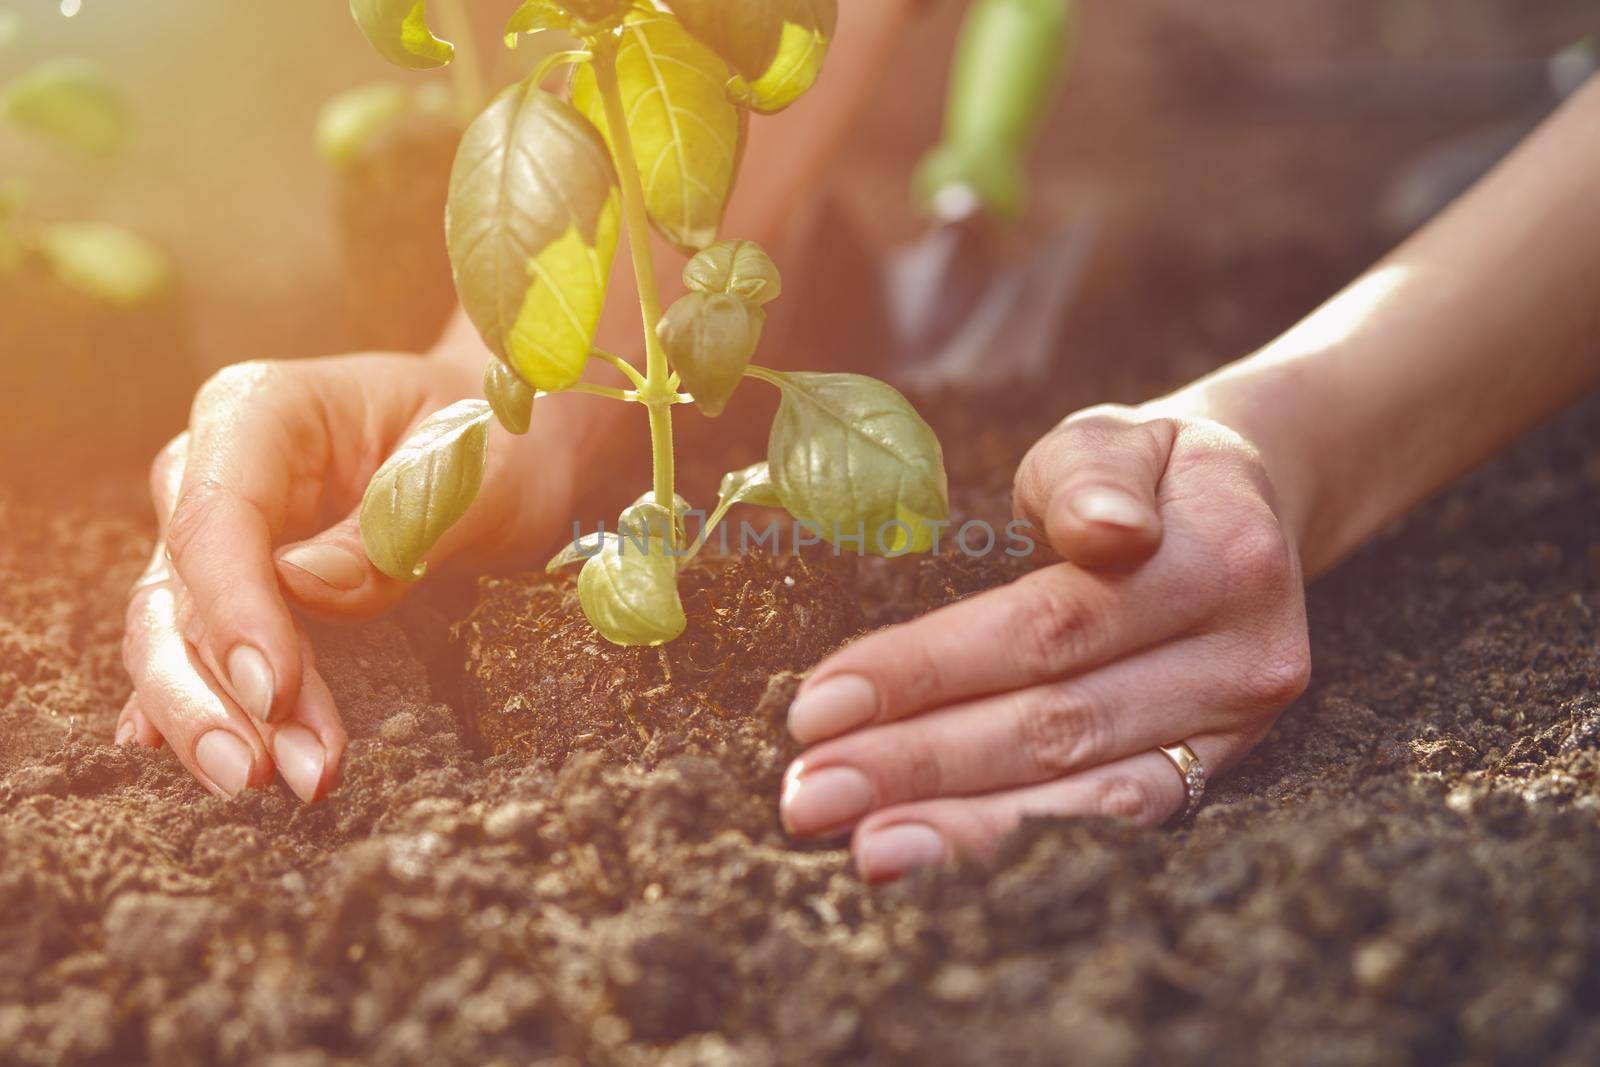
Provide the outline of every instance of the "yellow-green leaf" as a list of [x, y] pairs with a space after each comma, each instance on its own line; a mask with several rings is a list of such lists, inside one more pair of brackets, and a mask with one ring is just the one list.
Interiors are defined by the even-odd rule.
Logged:
[[676, 301], [659, 323], [658, 333], [670, 361], [704, 415], [715, 419], [723, 412], [729, 399], [741, 384], [745, 370], [756, 353], [767, 317], [761, 307], [741, 296], [724, 292], [691, 292]]
[[446, 215], [446, 236], [457, 288], [464, 308], [492, 350], [534, 388], [557, 392], [578, 382], [592, 348], [617, 245], [621, 206], [613, 167], [599, 134], [582, 115], [560, 99], [526, 82], [507, 89], [471, 124], [460, 144], [453, 169]]
[[486, 397], [501, 425], [508, 431], [516, 435], [526, 434], [530, 430], [532, 410], [537, 393], [506, 364], [498, 359], [491, 359], [487, 363], [483, 385]]
[[567, 30], [572, 22], [566, 12], [551, 0], [524, 0], [508, 20], [503, 33], [507, 47], [514, 49], [518, 46], [520, 35], [555, 30]]
[[[727, 96], [728, 68], [715, 52], [686, 31], [678, 21], [666, 12], [635, 10], [624, 23], [616, 58], [617, 74], [650, 219], [667, 238], [684, 250], [697, 251], [715, 240], [740, 161], [744, 134], [744, 114]], [[593, 69], [587, 63], [576, 70], [572, 88], [572, 101], [609, 139], [604, 108]]]
[[785, 508], [798, 519], [814, 525], [823, 539], [876, 555], [893, 555], [930, 550], [936, 530], [932, 523], [948, 519], [948, 488], [940, 445], [933, 432], [899, 391], [875, 379], [855, 374], [790, 373], [775, 377], [783, 398], [769, 437], [769, 460], [772, 479]]
[[765, 507], [783, 507], [782, 501], [773, 482], [769, 462], [762, 461], [745, 468], [727, 473], [722, 480], [719, 491], [719, 509], [742, 503]]
[[351, 13], [365, 37], [383, 57], [398, 66], [413, 70], [431, 70], [448, 65], [454, 57], [454, 45], [434, 35], [427, 24], [426, 0], [350, 0]]
[[687, 288], [697, 292], [734, 294], [759, 305], [765, 305], [779, 298], [782, 291], [781, 275], [770, 257], [756, 242], [745, 240], [727, 240], [711, 245], [690, 259], [685, 266], [682, 277]]
[[166, 292], [172, 284], [173, 272], [169, 258], [163, 250], [148, 239], [114, 225], [91, 222], [53, 224], [42, 229], [37, 236], [37, 247], [58, 278], [65, 284], [111, 305], [130, 308], [145, 304]]
[[508, 47], [516, 48], [519, 34], [541, 32], [549, 30], [563, 30], [578, 38], [590, 37], [612, 29], [621, 22], [632, 6], [632, 0], [524, 0], [505, 25], [505, 37]]
[[837, 25], [837, 0], [671, 0], [674, 9], [688, 30], [715, 49], [741, 77], [752, 108], [767, 113], [782, 110], [800, 98], [814, 85], [822, 69]]
[[5, 48], [15, 43], [21, 34], [21, 18], [13, 11], [0, 9], [0, 48]]
[[363, 546], [370, 560], [385, 574], [403, 582], [421, 578], [427, 569], [423, 558], [468, 510], [479, 492], [487, 460], [488, 430], [492, 410], [486, 401], [464, 400], [427, 418], [373, 476], [361, 505], [360, 523]]
[[64, 59], [47, 62], [26, 72], [0, 92], [0, 114], [28, 132], [91, 156], [108, 156], [122, 145], [127, 133], [128, 119], [124, 102], [99, 69], [84, 60]]
[[685, 543], [685, 518], [692, 510], [690, 503], [680, 494], [674, 494], [673, 506], [670, 512], [657, 502], [653, 492], [645, 492], [620, 514], [617, 525], [619, 534], [639, 545], [649, 538], [664, 538], [670, 528], [673, 546], [680, 547]]
[[618, 534], [601, 531], [576, 537], [546, 564], [547, 573], [554, 573], [565, 567], [585, 562], [599, 554], [605, 547], [621, 540]]
[[656, 646], [679, 637], [688, 625], [677, 587], [678, 562], [661, 541], [651, 539], [646, 551], [624, 537], [606, 541], [600, 551], [585, 563], [579, 577], [578, 588], [581, 606], [590, 623], [606, 639], [621, 646]]

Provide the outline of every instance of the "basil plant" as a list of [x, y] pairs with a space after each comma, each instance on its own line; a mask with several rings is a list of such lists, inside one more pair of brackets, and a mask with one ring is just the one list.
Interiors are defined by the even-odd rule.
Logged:
[[[676, 639], [686, 626], [677, 575], [734, 503], [782, 507], [824, 541], [883, 556], [928, 551], [948, 513], [947, 481], [938, 439], [903, 396], [887, 385], [861, 375], [784, 372], [755, 364], [769, 304], [781, 296], [781, 274], [753, 241], [718, 239], [751, 114], [781, 111], [809, 90], [820, 73], [837, 23], [837, 0], [672, 0], [670, 6], [638, 0], [525, 0], [509, 19], [505, 40], [513, 48], [522, 34], [563, 30], [582, 46], [550, 55], [526, 80], [505, 89], [468, 125], [455, 159], [446, 216], [448, 250], [461, 303], [493, 354], [484, 378], [485, 401], [463, 401], [427, 419], [374, 476], [360, 512], [363, 540], [374, 565], [399, 580], [420, 578], [427, 553], [470, 506], [482, 482], [492, 421], [514, 435], [527, 432], [540, 404], [563, 392], [597, 394], [642, 406], [652, 431], [653, 484], [610, 531], [583, 537], [551, 561], [550, 570], [581, 564], [577, 590], [587, 618], [604, 637], [619, 645], [650, 646]], [[691, 404], [717, 418], [751, 377], [781, 391], [766, 462], [727, 475], [717, 505], [692, 541], [685, 532], [688, 503], [675, 492], [672, 416], [676, 406]], [[444, 66], [467, 49], [437, 37], [428, 24], [427, 0], [351, 0], [359, 28], [387, 59], [414, 70]], [[593, 346], [614, 259], [625, 231], [639, 284], [645, 358], [643, 367]], [[649, 251], [651, 226], [686, 254], [686, 296], [663, 311]], [[617, 368], [632, 388], [617, 388], [584, 380], [596, 362]], [[544, 88], [562, 68], [569, 71], [561, 94]]]

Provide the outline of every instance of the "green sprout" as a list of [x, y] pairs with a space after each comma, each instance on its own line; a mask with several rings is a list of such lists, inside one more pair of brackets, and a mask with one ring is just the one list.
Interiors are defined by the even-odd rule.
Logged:
[[[484, 373], [485, 401], [465, 400], [427, 419], [373, 477], [360, 511], [363, 542], [375, 566], [400, 581], [421, 578], [427, 553], [470, 506], [482, 483], [492, 420], [514, 434], [526, 432], [545, 398], [565, 392], [600, 395], [644, 407], [652, 433], [652, 487], [621, 515], [617, 530], [581, 537], [550, 562], [549, 570], [582, 563], [577, 589], [585, 615], [599, 633], [620, 646], [650, 646], [676, 639], [687, 627], [677, 576], [735, 503], [780, 507], [832, 545], [885, 556], [928, 551], [948, 513], [947, 481], [938, 439], [905, 398], [890, 386], [862, 375], [784, 372], [754, 364], [770, 303], [782, 294], [780, 273], [764, 250], [749, 240], [717, 240], [744, 146], [750, 112], [776, 113], [808, 92], [820, 73], [837, 24], [837, 0], [673, 0], [669, 7], [644, 0], [525, 0], [507, 23], [506, 43], [514, 47], [520, 35], [555, 30], [572, 35], [582, 47], [552, 54], [524, 80], [502, 91], [467, 127], [454, 161], [445, 230], [457, 289], [465, 311], [495, 356]], [[746, 377], [777, 387], [782, 401], [770, 431], [768, 460], [725, 477], [717, 505], [691, 541], [685, 528], [690, 505], [675, 492], [673, 408], [694, 403], [708, 418], [720, 415]], [[468, 52], [432, 33], [424, 0], [352, 0], [352, 15], [381, 54], [405, 68], [430, 69]], [[626, 232], [642, 308], [644, 367], [594, 347], [615, 253]], [[651, 226], [690, 257], [683, 273], [688, 294], [664, 311], [649, 247]], [[616, 367], [629, 389], [584, 380], [592, 363]], [[571, 68], [564, 97], [542, 86], [560, 68]]]

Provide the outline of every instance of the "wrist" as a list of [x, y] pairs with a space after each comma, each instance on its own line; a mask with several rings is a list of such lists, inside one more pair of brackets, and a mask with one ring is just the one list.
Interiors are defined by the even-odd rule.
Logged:
[[1212, 423], [1241, 441], [1254, 455], [1267, 481], [1267, 502], [1299, 555], [1308, 578], [1333, 563], [1336, 550], [1318, 535], [1324, 488], [1314, 456], [1307, 456], [1292, 428], [1311, 413], [1298, 412], [1303, 392], [1297, 388], [1289, 368], [1260, 368], [1247, 360], [1191, 384], [1148, 405], [1153, 415]]

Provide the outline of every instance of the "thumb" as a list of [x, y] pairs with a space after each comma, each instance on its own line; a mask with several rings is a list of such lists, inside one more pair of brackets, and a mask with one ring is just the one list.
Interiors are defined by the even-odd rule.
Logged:
[[1095, 415], [1070, 422], [1035, 450], [1045, 454], [1034, 462], [1033, 486], [1020, 474], [1017, 501], [1026, 518], [1042, 527], [1052, 547], [1064, 558], [1086, 568], [1110, 569], [1137, 565], [1156, 553], [1164, 535], [1157, 494], [1175, 438], [1175, 427], [1167, 420], [1133, 423], [1117, 417]]
[[[390, 578], [371, 561], [362, 542], [359, 504], [340, 522], [309, 539], [284, 545], [275, 554], [276, 573], [286, 597], [296, 606], [314, 615], [348, 621], [367, 619], [384, 613], [404, 599], [416, 583]], [[514, 542], [522, 527], [511, 460], [491, 445], [489, 463], [480, 492], [467, 511], [425, 556], [430, 569], [465, 556], [477, 561], [499, 557], [507, 540]]]
[[409, 592], [409, 584], [386, 576], [369, 559], [362, 544], [358, 512], [312, 538], [283, 546], [275, 555], [275, 569], [285, 594], [295, 605], [315, 615], [351, 620], [373, 617], [393, 608]]

